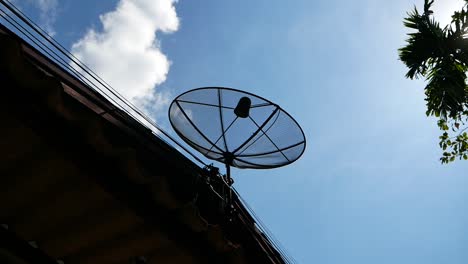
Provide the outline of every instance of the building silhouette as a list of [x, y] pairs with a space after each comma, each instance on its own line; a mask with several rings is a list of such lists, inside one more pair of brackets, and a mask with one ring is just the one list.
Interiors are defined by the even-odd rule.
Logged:
[[148, 263], [286, 263], [286, 258], [272, 240], [264, 233], [237, 193], [232, 193], [232, 204], [227, 205], [222, 195], [228, 191], [221, 175], [212, 166], [200, 167], [163, 140], [126, 111], [79, 79], [45, 53], [5, 26], [0, 25], [0, 81], [2, 94], [0, 98], [0, 144], [1, 148], [0, 177], [0, 263], [97, 263], [101, 264]]

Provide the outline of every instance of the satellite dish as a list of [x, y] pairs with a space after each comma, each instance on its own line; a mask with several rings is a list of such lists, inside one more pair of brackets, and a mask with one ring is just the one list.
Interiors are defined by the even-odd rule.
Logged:
[[275, 168], [287, 165], [297, 160], [304, 153], [306, 142], [305, 135], [296, 121], [279, 106], [259, 96], [236, 89], [219, 87], [205, 87], [191, 90], [183, 93], [173, 100], [169, 109], [169, 116], [170, 122], [177, 134], [192, 147], [208, 158], [226, 164], [228, 180], [230, 177], [230, 167], [257, 169], [266, 169]]

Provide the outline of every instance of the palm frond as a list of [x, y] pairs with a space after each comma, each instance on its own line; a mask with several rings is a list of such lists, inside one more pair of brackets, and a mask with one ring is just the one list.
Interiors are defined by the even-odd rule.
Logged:
[[464, 107], [468, 99], [467, 87], [465, 82], [467, 77], [466, 74], [466, 67], [450, 59], [446, 59], [436, 64], [427, 75], [428, 84], [425, 89], [427, 98], [426, 98], [428, 110], [428, 114], [444, 118], [454, 118], [458, 116], [460, 112], [464, 110]]
[[[424, 11], [421, 15], [415, 7], [403, 21], [406, 28], [416, 31], [408, 34], [405, 46], [399, 49], [400, 60], [408, 67], [407, 77], [413, 79], [421, 76], [426, 78], [427, 84], [425, 88], [427, 110], [426, 115], [439, 117], [438, 127], [445, 132], [439, 137], [440, 141], [439, 146], [445, 151], [440, 159], [444, 164], [453, 161], [457, 158], [468, 160], [468, 135], [466, 131], [468, 127], [460, 130], [460, 123], [463, 125], [468, 123], [468, 87], [467, 83], [468, 59], [468, 0], [465, 0], [465, 6], [459, 11], [454, 12], [451, 23], [442, 29], [439, 24], [433, 17], [432, 5], [435, 0], [424, 0]], [[449, 123], [453, 132], [459, 131], [459, 134], [453, 137], [449, 137]]]
[[432, 9], [431, 11], [430, 9], [434, 2], [434, 0], [425, 0], [424, 7], [424, 13], [428, 15], [433, 13]]
[[409, 69], [406, 75], [409, 78], [413, 79], [425, 74], [428, 68], [430, 68], [430, 59], [440, 57], [443, 53], [443, 43], [446, 35], [443, 29], [441, 29], [439, 23], [432, 18], [423, 14], [419, 14], [418, 10], [415, 7], [413, 11], [408, 13], [408, 17], [404, 19], [404, 24], [407, 28], [418, 30], [415, 32], [408, 34], [409, 38], [406, 40], [407, 45], [399, 49], [399, 54], [400, 60], [404, 62]]

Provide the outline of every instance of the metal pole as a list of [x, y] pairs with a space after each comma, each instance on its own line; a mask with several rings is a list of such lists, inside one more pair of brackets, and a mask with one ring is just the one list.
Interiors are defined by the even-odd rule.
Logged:
[[231, 183], [230, 185], [231, 180], [230, 171], [230, 166], [227, 162], [225, 165], [226, 165], [226, 171], [227, 181], [229, 182], [227, 182], [230, 187]]

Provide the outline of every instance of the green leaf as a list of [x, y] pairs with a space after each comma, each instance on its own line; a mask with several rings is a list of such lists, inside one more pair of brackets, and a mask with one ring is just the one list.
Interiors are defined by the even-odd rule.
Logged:
[[404, 26], [411, 30], [404, 46], [398, 50], [400, 59], [406, 66], [408, 70], [406, 77], [411, 79], [423, 77], [427, 82], [424, 88], [426, 105], [426, 116], [434, 116], [438, 118], [437, 125], [444, 132], [439, 138], [439, 145], [444, 151], [440, 159], [443, 164], [453, 161], [458, 157], [465, 159], [465, 155], [468, 155], [468, 136], [466, 132], [462, 134], [449, 136], [448, 131], [451, 133], [460, 131], [468, 120], [468, 86], [467, 82], [468, 58], [468, 0], [463, 8], [453, 13], [451, 25], [441, 28], [439, 22], [435, 20], [431, 8], [435, 0], [424, 0], [424, 9], [422, 14], [416, 8], [412, 9], [403, 20]]

